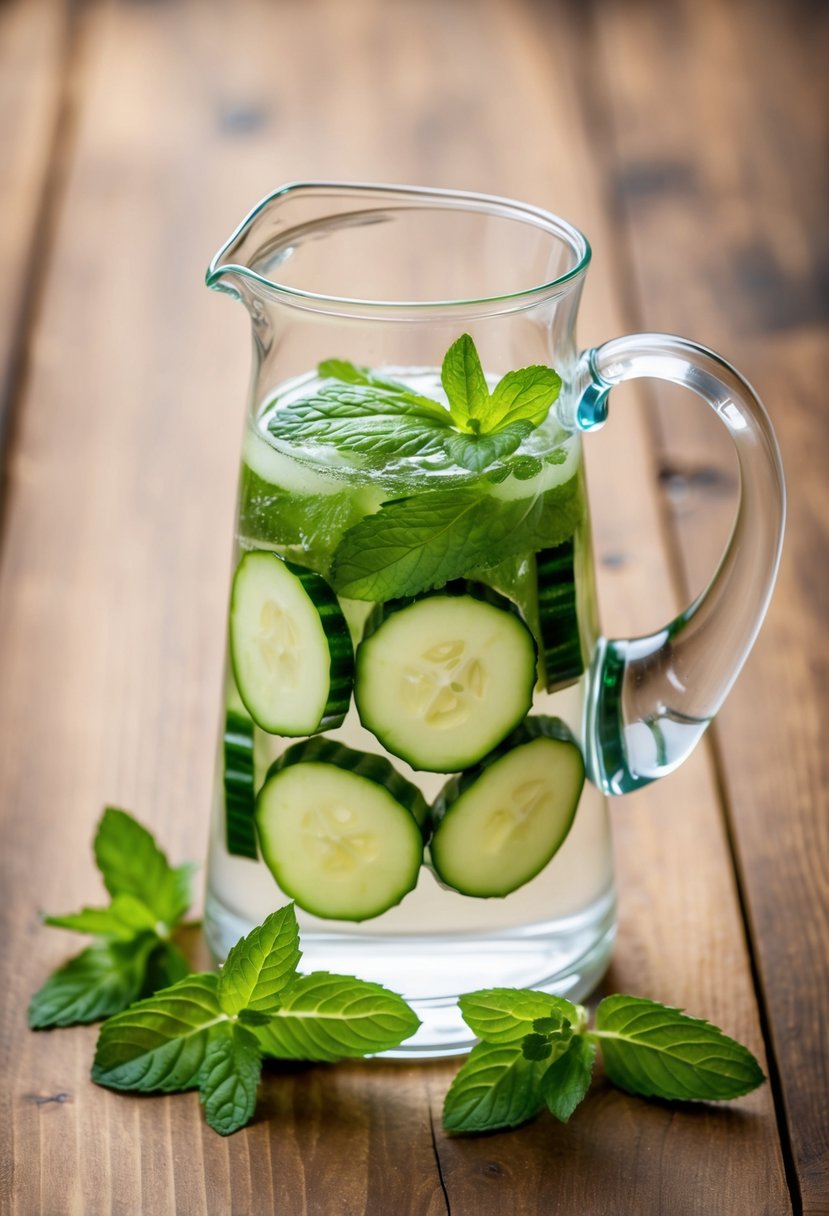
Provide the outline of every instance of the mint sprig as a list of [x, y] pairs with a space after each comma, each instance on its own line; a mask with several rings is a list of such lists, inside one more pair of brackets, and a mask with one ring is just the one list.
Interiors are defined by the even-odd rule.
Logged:
[[101, 1028], [92, 1071], [93, 1081], [112, 1089], [142, 1092], [177, 1092], [198, 1087], [208, 1124], [224, 1136], [246, 1125], [253, 1113], [263, 1056], [311, 1061], [330, 1061], [345, 1057], [360, 1057], [396, 1046], [416, 1031], [420, 1021], [402, 998], [377, 984], [322, 972], [298, 975], [295, 969], [300, 958], [298, 928], [292, 903], [274, 913], [234, 946], [220, 975], [205, 972], [191, 975], [109, 1019]]
[[518, 423], [527, 423], [526, 434], [543, 421], [560, 391], [561, 379], [551, 367], [535, 365], [509, 372], [501, 379], [490, 394], [477, 350], [471, 336], [464, 333], [449, 349], [442, 364], [441, 381], [449, 403], [449, 411], [456, 428], [476, 436], [488, 435]]
[[30, 1027], [37, 1029], [97, 1021], [126, 1009], [139, 995], [179, 979], [190, 969], [171, 939], [189, 906], [192, 865], [172, 867], [150, 833], [125, 811], [107, 807], [98, 826], [94, 842], [94, 856], [111, 900], [106, 907], [85, 907], [78, 912], [44, 917], [45, 924], [96, 937], [96, 942], [53, 973], [33, 997], [28, 1012]]
[[112, 902], [106, 907], [86, 907], [75, 913], [44, 918], [51, 925], [97, 936], [98, 941], [55, 972], [33, 998], [28, 1015], [33, 1029], [107, 1019], [99, 1035], [91, 1076], [101, 1086], [124, 1091], [169, 1093], [198, 1088], [208, 1124], [224, 1136], [240, 1128], [252, 1118], [264, 1057], [318, 1061], [360, 1057], [393, 1048], [415, 1032], [420, 1021], [403, 998], [374, 983], [323, 972], [297, 974], [301, 954], [294, 904], [276, 910], [231, 949], [221, 972], [193, 973], [169, 937], [188, 908], [190, 866], [171, 867], [150, 833], [125, 812], [108, 807], [97, 830], [93, 850]]
[[597, 1050], [601, 1046], [606, 1074], [614, 1084], [633, 1094], [670, 1100], [725, 1100], [741, 1097], [766, 1079], [754, 1055], [710, 1023], [644, 998], [616, 994], [598, 1003], [594, 1027], [589, 1029], [586, 1009], [568, 1001], [531, 990], [493, 989], [470, 993], [460, 998], [461, 1013], [472, 1031], [482, 1039], [456, 1075], [446, 1095], [443, 1115], [444, 1127], [451, 1132], [481, 1132], [513, 1127], [530, 1119], [546, 1106], [557, 1119], [566, 1123], [588, 1092]]
[[560, 393], [561, 379], [553, 369], [539, 364], [506, 373], [491, 393], [472, 337], [464, 333], [451, 345], [442, 362], [441, 379], [447, 405], [411, 390], [404, 384], [342, 359], [327, 359], [318, 366], [318, 374], [325, 382], [307, 397], [283, 404], [268, 422], [270, 433], [276, 438], [296, 444], [312, 442], [380, 461], [393, 457], [443, 457], [445, 462], [479, 473], [515, 451], [527, 435], [542, 422]]

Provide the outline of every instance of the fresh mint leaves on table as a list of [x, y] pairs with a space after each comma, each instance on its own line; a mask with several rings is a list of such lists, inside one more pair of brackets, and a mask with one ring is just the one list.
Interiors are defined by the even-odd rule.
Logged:
[[193, 866], [171, 867], [150, 833], [128, 814], [115, 808], [107, 808], [98, 827], [94, 842], [95, 859], [111, 899], [107, 907], [86, 907], [75, 913], [43, 917], [46, 924], [94, 936], [97, 941], [55, 972], [33, 997], [29, 1009], [29, 1024], [36, 1029], [92, 1022], [122, 1011], [141, 995], [182, 978], [190, 969], [171, 939], [191, 903], [190, 882]]
[[652, 1001], [625, 995], [610, 996], [598, 1003], [594, 1028], [589, 1030], [586, 1009], [561, 998], [530, 990], [494, 989], [462, 995], [459, 1005], [466, 1024], [481, 1039], [455, 1077], [446, 1096], [442, 1123], [449, 1132], [481, 1132], [511, 1128], [532, 1119], [545, 1105], [561, 1122], [567, 1122], [588, 1091], [598, 1046], [602, 1050], [605, 1073], [614, 1084], [631, 1093], [668, 1100], [725, 1100], [743, 1096], [766, 1079], [750, 1051], [709, 1023]]
[[379, 1052], [396, 1046], [416, 1030], [420, 1021], [402, 998], [377, 984], [322, 972], [296, 975], [300, 955], [297, 923], [292, 903], [277, 911], [233, 947], [221, 972], [193, 974], [106, 1021], [101, 1029], [92, 1071], [95, 1082], [117, 1090], [175, 1092], [198, 1087], [208, 1124], [223, 1135], [240, 1129], [253, 1115], [263, 1056], [310, 1061], [327, 1061]]
[[562, 387], [558, 374], [548, 366], [532, 366], [507, 373], [490, 393], [474, 341], [465, 333], [451, 345], [442, 363], [441, 380], [449, 406], [412, 391], [408, 386], [341, 359], [329, 359], [319, 365], [318, 374], [326, 382], [310, 396], [280, 407], [268, 424], [273, 437], [293, 443], [312, 442], [379, 459], [441, 455], [471, 472], [481, 472], [495, 461], [513, 453], [528, 434], [543, 421]]
[[107, 1019], [101, 1030], [91, 1076], [97, 1083], [117, 1090], [174, 1092], [198, 1087], [209, 1126], [226, 1135], [245, 1125], [253, 1114], [263, 1057], [320, 1061], [360, 1057], [393, 1048], [414, 1033], [420, 1021], [401, 997], [374, 983], [320, 971], [299, 976], [299, 934], [293, 903], [277, 910], [232, 948], [221, 971], [190, 974], [188, 964], [168, 938], [189, 909], [191, 866], [171, 867], [149, 832], [124, 811], [107, 808], [95, 836], [94, 854], [111, 897], [110, 906], [45, 918], [47, 924], [96, 935], [99, 940], [52, 975], [31, 1001], [28, 1020], [34, 1029]]

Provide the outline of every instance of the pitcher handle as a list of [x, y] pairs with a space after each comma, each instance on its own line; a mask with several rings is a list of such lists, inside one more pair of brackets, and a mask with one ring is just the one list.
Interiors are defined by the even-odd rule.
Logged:
[[580, 429], [591, 430], [605, 419], [607, 394], [616, 383], [647, 376], [687, 386], [714, 410], [733, 438], [739, 466], [740, 497], [733, 529], [721, 561], [708, 587], [687, 609], [657, 633], [633, 639], [601, 639], [591, 667], [585, 736], [587, 769], [595, 783], [607, 793], [622, 795], [672, 771], [689, 755], [730, 690], [752, 646], [767, 609], [779, 563], [785, 518], [785, 486], [778, 444], [766, 410], [746, 380], [719, 355], [685, 339], [663, 334], [641, 334], [612, 340], [582, 355], [583, 381], [576, 417]]

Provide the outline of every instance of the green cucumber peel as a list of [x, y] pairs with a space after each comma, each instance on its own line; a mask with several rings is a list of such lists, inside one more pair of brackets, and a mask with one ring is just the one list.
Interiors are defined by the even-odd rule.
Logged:
[[632, 1094], [669, 1101], [726, 1101], [750, 1093], [766, 1079], [759, 1064], [748, 1049], [705, 1020], [689, 1016], [682, 1011], [644, 998], [615, 994], [599, 1002], [591, 1028], [584, 1007], [534, 990], [489, 989], [463, 995], [459, 1001], [462, 1017], [481, 1041], [460, 1069], [445, 1096], [443, 1126], [449, 1132], [478, 1133], [515, 1126], [534, 1117], [544, 1107], [565, 1124], [588, 1093], [598, 1047], [602, 1052], [605, 1074], [612, 1083]]

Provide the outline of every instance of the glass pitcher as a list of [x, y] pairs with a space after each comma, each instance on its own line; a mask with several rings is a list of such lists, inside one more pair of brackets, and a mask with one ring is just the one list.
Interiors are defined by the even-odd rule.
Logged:
[[[446, 1055], [471, 1046], [455, 1002], [460, 993], [488, 986], [534, 987], [580, 1000], [595, 986], [608, 962], [615, 929], [615, 902], [606, 796], [623, 794], [670, 772], [690, 753], [729, 690], [757, 634], [776, 576], [784, 518], [784, 486], [776, 439], [761, 404], [745, 381], [720, 357], [684, 339], [652, 334], [616, 339], [585, 353], [576, 348], [575, 321], [591, 248], [581, 232], [549, 212], [502, 198], [431, 189], [312, 182], [286, 186], [263, 200], [211, 261], [206, 283], [244, 302], [253, 327], [253, 366], [243, 444], [225, 682], [210, 845], [206, 932], [216, 958], [274, 909], [295, 900], [306, 966], [379, 981], [411, 1000], [423, 1025], [396, 1055]], [[619, 382], [646, 375], [686, 385], [713, 408], [734, 439], [740, 468], [741, 500], [729, 545], [709, 587], [686, 611], [655, 634], [630, 640], [606, 640], [598, 626], [580, 437], [605, 421], [608, 391]]]

